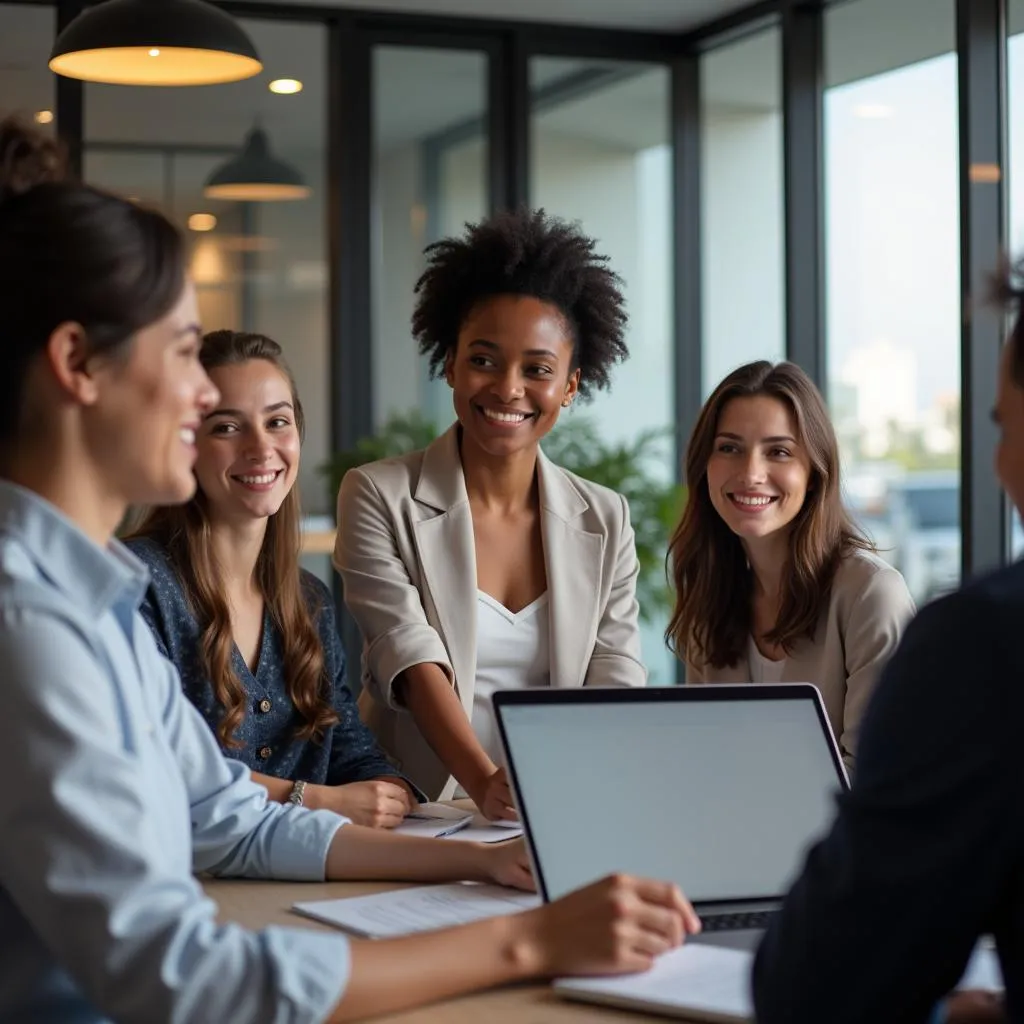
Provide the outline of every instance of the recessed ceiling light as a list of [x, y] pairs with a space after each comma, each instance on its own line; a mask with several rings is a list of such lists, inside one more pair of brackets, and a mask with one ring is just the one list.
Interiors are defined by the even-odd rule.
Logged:
[[277, 94], [286, 95], [296, 94], [302, 91], [303, 87], [303, 83], [299, 80], [286, 78], [272, 80], [268, 86], [269, 90]]
[[54, 119], [54, 113], [50, 110], [41, 110], [36, 112], [34, 116], [35, 121], [39, 124], [50, 124]]
[[890, 106], [882, 104], [877, 104], [867, 103], [858, 105], [854, 107], [853, 112], [856, 117], [864, 119], [885, 119], [894, 116], [894, 109]]
[[207, 213], [194, 213], [188, 219], [188, 226], [190, 230], [198, 232], [205, 232], [213, 230], [217, 224], [217, 219], [215, 215]]
[[148, 51], [148, 56], [153, 57], [160, 57], [160, 50], [157, 48], [150, 48]]

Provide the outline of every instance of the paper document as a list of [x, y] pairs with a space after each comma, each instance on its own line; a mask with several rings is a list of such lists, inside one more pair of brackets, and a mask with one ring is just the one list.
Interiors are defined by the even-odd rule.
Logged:
[[394, 830], [398, 834], [432, 838], [446, 837], [468, 826], [472, 821], [474, 816], [471, 812], [440, 803], [431, 802], [420, 804], [415, 812], [407, 816]]
[[472, 922], [490, 917], [506, 915], [541, 906], [541, 898], [537, 895], [495, 885], [468, 883], [451, 883], [402, 889], [366, 896], [332, 900], [297, 903], [292, 907], [296, 912], [366, 938], [390, 938]]
[[475, 814], [467, 827], [457, 832], [449, 834], [446, 838], [464, 841], [473, 841], [487, 843], [503, 842], [522, 835], [523, 830], [520, 822], [492, 822], [479, 814]]
[[733, 1024], [754, 1020], [750, 990], [750, 975], [753, 959], [753, 952], [693, 943], [689, 943], [660, 957], [648, 973], [586, 979], [559, 979], [554, 983], [555, 992], [570, 998], [703, 1021]]

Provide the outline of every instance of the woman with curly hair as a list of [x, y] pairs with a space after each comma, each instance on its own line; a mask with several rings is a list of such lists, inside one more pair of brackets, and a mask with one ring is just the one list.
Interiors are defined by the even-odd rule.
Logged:
[[274, 801], [330, 809], [368, 827], [396, 827], [414, 807], [418, 796], [390, 764], [360, 717], [345, 680], [345, 659], [336, 624], [334, 603], [325, 585], [300, 567], [300, 510], [297, 483], [305, 414], [291, 373], [276, 342], [260, 334], [218, 330], [205, 335], [198, 358], [222, 396], [218, 405], [206, 414], [196, 438], [196, 492], [188, 503], [154, 508], [125, 543], [149, 568], [150, 582], [140, 609], [161, 651], [178, 669], [184, 692], [201, 713], [227, 756], [244, 762]]
[[795, 364], [758, 361], [738, 368], [723, 380], [705, 403], [691, 436], [686, 457], [687, 506], [670, 542], [669, 555], [677, 602], [666, 634], [669, 644], [687, 663], [688, 683], [809, 681], [818, 687], [846, 764], [853, 768], [860, 721], [880, 671], [894, 649], [915, 608], [902, 576], [878, 557], [847, 515], [841, 500], [838, 444], [821, 395], [809, 377]]
[[345, 601], [363, 633], [363, 713], [401, 769], [432, 798], [451, 795], [457, 782], [490, 819], [515, 817], [489, 704], [494, 690], [527, 686], [644, 685], [647, 676], [641, 660], [636, 593], [638, 565], [627, 503], [621, 495], [577, 477], [547, 461], [538, 444], [573, 401], [608, 385], [611, 367], [629, 354], [623, 337], [626, 316], [618, 279], [579, 228], [535, 210], [504, 213], [430, 246], [411, 326], [435, 376], [443, 376], [452, 390], [456, 423], [426, 450], [354, 469], [343, 478], [338, 500], [338, 532], [334, 561], [344, 581]]

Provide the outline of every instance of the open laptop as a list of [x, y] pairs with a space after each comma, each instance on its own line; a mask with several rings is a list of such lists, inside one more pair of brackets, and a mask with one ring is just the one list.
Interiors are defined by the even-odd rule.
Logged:
[[540, 894], [547, 902], [616, 871], [678, 882], [700, 915], [705, 929], [697, 941], [752, 950], [799, 869], [808, 846], [824, 834], [833, 819], [835, 794], [849, 784], [818, 690], [810, 684], [738, 685], [659, 688], [524, 689], [495, 692], [493, 704], [516, 804], [523, 824]]

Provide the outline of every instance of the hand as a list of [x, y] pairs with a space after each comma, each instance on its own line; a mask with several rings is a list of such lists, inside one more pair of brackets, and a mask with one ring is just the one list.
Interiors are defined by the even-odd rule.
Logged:
[[1002, 999], [994, 993], [978, 990], [966, 990], [952, 993], [947, 997], [945, 1021], [949, 1024], [1003, 1024], [1007, 1020]]
[[404, 784], [386, 779], [376, 779], [337, 786], [318, 786], [314, 806], [325, 808], [350, 818], [353, 823], [374, 828], [395, 828], [416, 805], [410, 792]]
[[514, 808], [511, 791], [504, 768], [498, 768], [483, 780], [482, 784], [469, 794], [482, 815], [489, 820], [518, 820], [518, 816]]
[[536, 891], [536, 885], [533, 876], [525, 843], [521, 837], [520, 838], [492, 844], [483, 844], [483, 854], [487, 859], [484, 870], [485, 878], [497, 884], [529, 891]]
[[687, 934], [697, 934], [701, 928], [700, 920], [676, 885], [619, 874], [609, 877], [536, 910], [516, 915], [512, 920], [527, 932], [526, 955], [533, 953], [538, 959], [534, 966], [540, 976], [613, 974], [643, 971], [651, 967], [656, 956], [680, 945]]

